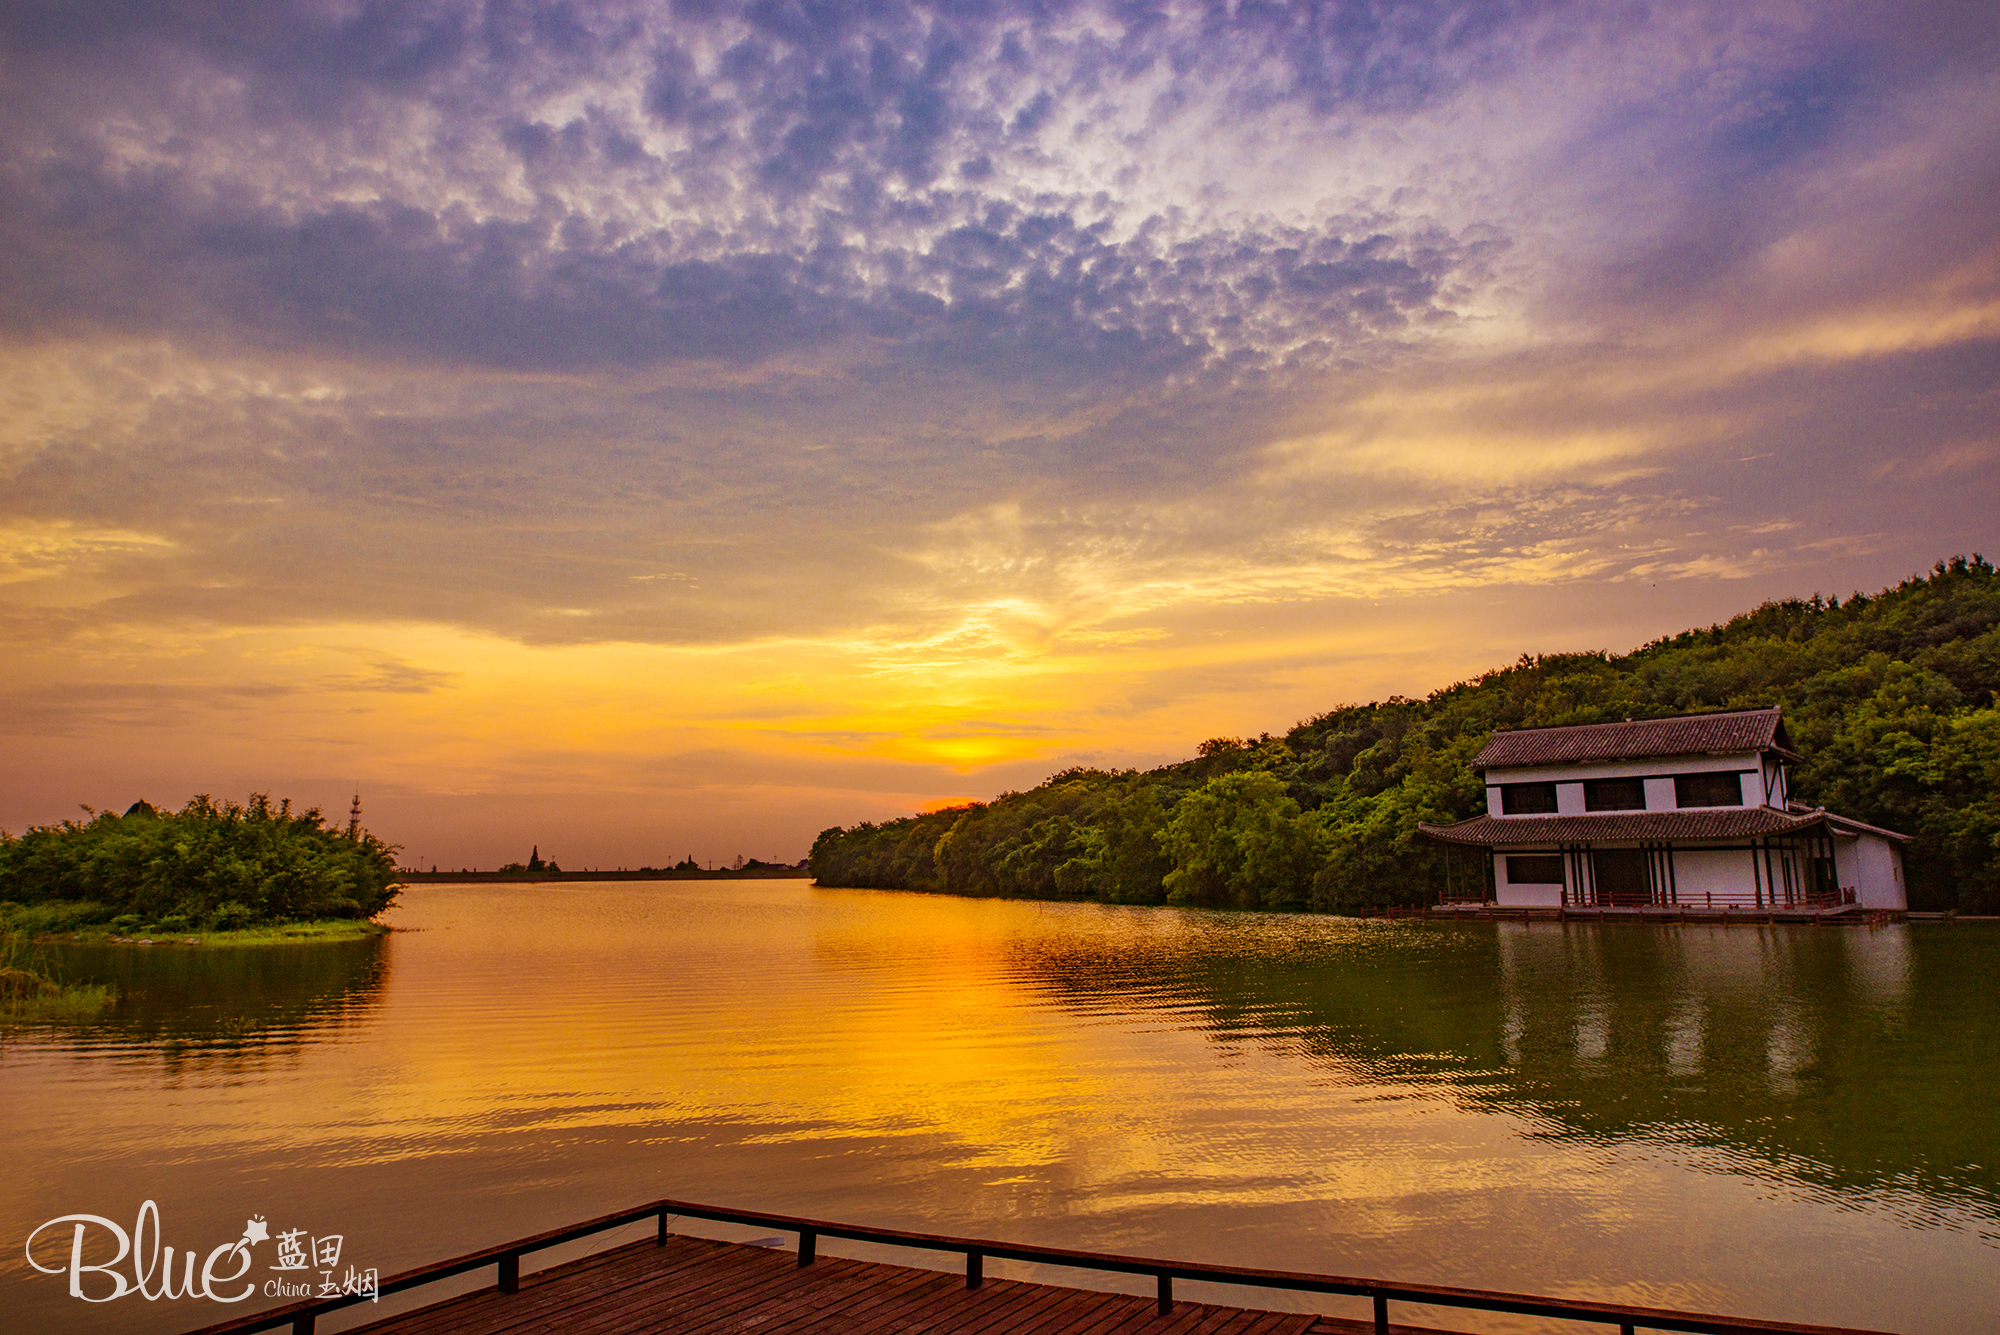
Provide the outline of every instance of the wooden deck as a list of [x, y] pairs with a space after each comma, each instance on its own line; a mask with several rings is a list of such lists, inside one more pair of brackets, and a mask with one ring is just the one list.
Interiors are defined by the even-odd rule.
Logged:
[[[1161, 1316], [1154, 1299], [998, 1278], [969, 1291], [962, 1274], [825, 1256], [801, 1269], [792, 1251], [673, 1235], [662, 1242], [640, 1241], [520, 1277], [519, 1292], [484, 1289], [358, 1328], [373, 1335], [489, 1335], [551, 1331], [619, 1335], [720, 1335], [724, 1332], [818, 1332], [829, 1335], [932, 1331], [1006, 1335], [1373, 1335], [1373, 1322], [1179, 1302]], [[1435, 1335], [1417, 1328], [1391, 1325], [1394, 1335]]]

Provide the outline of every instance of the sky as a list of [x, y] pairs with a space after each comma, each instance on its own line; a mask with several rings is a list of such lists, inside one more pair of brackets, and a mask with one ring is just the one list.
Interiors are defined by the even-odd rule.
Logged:
[[1879, 589], [1951, 555], [2000, 547], [2000, 32], [1988, 3], [899, 3], [13, 0], [0, 14], [0, 825], [13, 830], [131, 803], [268, 792], [344, 814], [351, 794], [409, 865], [492, 866], [539, 851], [573, 868], [801, 857], [819, 830], [1028, 787], [1064, 766], [1145, 767], [1189, 756], [1205, 737], [1275, 732], [1340, 704], [1424, 693], [1529, 653], [1631, 647], [1780, 597]]

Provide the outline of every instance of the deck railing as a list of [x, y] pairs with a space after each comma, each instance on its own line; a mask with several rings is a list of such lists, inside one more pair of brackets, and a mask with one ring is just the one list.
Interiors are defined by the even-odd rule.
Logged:
[[[1640, 906], [1670, 911], [1677, 909], [1746, 911], [1754, 913], [1828, 910], [1858, 903], [1858, 895], [1853, 887], [1831, 887], [1823, 890], [1794, 890], [1788, 899], [1782, 891], [1775, 897], [1768, 891], [1728, 891], [1720, 893], [1682, 890], [1672, 901]], [[1573, 905], [1570, 907], [1594, 907], [1590, 905]]]
[[[1616, 1326], [1622, 1335], [1642, 1330], [1692, 1332], [1702, 1335], [1882, 1335], [1854, 1328], [1778, 1322], [1454, 1287], [1173, 1261], [844, 1224], [766, 1212], [724, 1208], [673, 1200], [662, 1200], [407, 1271], [380, 1282], [379, 1294], [387, 1296], [488, 1267], [496, 1268], [498, 1289], [509, 1294], [519, 1290], [521, 1259], [526, 1255], [655, 1217], [660, 1243], [667, 1241], [674, 1216], [789, 1231], [798, 1237], [797, 1266], [813, 1265], [821, 1237], [964, 1255], [965, 1287], [976, 1290], [983, 1284], [985, 1259], [992, 1258], [1155, 1278], [1159, 1313], [1170, 1312], [1176, 1280], [1371, 1299], [1376, 1335], [1388, 1335], [1390, 1302], [1470, 1309]], [[295, 1335], [313, 1335], [317, 1318], [369, 1299], [355, 1294], [291, 1304], [202, 1328], [188, 1335], [242, 1335], [289, 1326]]]

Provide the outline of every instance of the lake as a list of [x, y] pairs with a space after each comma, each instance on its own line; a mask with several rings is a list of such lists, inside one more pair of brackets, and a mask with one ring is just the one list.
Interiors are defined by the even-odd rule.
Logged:
[[[90, 1212], [131, 1228], [143, 1200], [157, 1201], [167, 1244], [208, 1252], [263, 1216], [272, 1234], [342, 1235], [341, 1262], [393, 1271], [664, 1196], [914, 1229], [1235, 1264], [1368, 1275], [1939, 1335], [2000, 1330], [2000, 930], [1979, 922], [1845, 928], [1382, 922], [816, 889], [803, 880], [416, 886], [388, 916], [397, 933], [360, 943], [259, 949], [68, 947], [69, 974], [119, 983], [119, 1008], [91, 1029], [11, 1028], [0, 1041], [1, 1224], [0, 1303], [9, 1330], [179, 1331], [277, 1302], [80, 1302], [25, 1263], [23, 1241], [45, 1219]], [[1527, 1320], [1436, 1312], [1435, 1324], [1489, 1332], [1540, 1329]], [[822, 1241], [827, 1253], [891, 1255]]]

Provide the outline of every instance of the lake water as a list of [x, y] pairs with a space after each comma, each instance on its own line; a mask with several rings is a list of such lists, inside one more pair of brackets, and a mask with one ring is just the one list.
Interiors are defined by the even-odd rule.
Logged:
[[[100, 948], [68, 955], [71, 975], [116, 979], [126, 995], [107, 1022], [84, 1031], [13, 1027], [1, 1040], [0, 1321], [8, 1330], [177, 1331], [267, 1305], [125, 1299], [90, 1307], [26, 1265], [22, 1242], [45, 1219], [88, 1212], [131, 1226], [143, 1200], [157, 1201], [167, 1244], [208, 1252], [261, 1214], [270, 1230], [343, 1235], [341, 1263], [398, 1270], [663, 1196], [932, 1231], [1211, 1261], [1537, 1292], [1924, 1334], [2000, 1330], [2000, 931], [1969, 923], [1857, 928], [1389, 923], [815, 889], [803, 881], [413, 887], [390, 916], [396, 935], [347, 945], [266, 949]], [[1438, 1312], [1434, 1324], [1492, 1332], [1537, 1329], [1533, 1322]], [[276, 1244], [256, 1247], [260, 1281]]]

